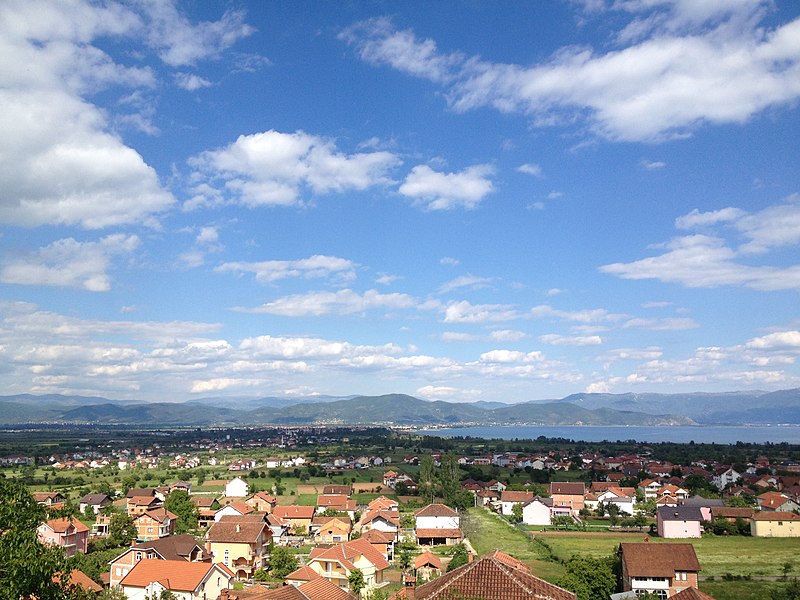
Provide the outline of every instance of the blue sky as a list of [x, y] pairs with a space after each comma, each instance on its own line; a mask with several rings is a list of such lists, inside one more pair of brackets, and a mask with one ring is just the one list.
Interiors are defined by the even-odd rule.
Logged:
[[800, 4], [754, 0], [596, 0], [524, 3], [444, 2], [46, 2], [9, 0], [0, 5], [0, 388], [3, 393], [70, 393], [132, 399], [177, 401], [207, 396], [409, 393], [427, 399], [512, 402], [561, 397], [577, 391], [672, 392], [800, 387], [800, 112]]

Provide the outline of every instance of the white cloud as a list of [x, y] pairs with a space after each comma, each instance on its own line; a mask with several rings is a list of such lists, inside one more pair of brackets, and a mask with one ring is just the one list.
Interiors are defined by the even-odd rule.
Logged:
[[417, 301], [409, 295], [397, 293], [387, 294], [382, 294], [375, 290], [368, 290], [363, 295], [348, 289], [332, 292], [312, 292], [304, 294], [283, 297], [255, 308], [240, 308], [234, 309], [240, 312], [272, 314], [291, 317], [335, 315], [345, 315], [359, 313], [379, 309], [393, 310], [413, 308], [417, 306]]
[[[159, 129], [153, 122], [155, 100], [151, 94], [159, 84], [151, 67], [132, 67], [117, 63], [96, 42], [129, 43], [131, 55], [146, 57], [146, 35], [169, 65], [190, 64], [202, 58], [214, 56], [250, 31], [240, 12], [229, 11], [218, 21], [193, 25], [169, 2], [151, 1], [136, 3], [94, 3], [78, 0], [69, 2], [23, 1], [11, 0], [0, 5], [0, 78], [5, 83], [0, 95], [3, 110], [0, 114], [0, 156], [0, 222], [27, 227], [46, 225], [77, 225], [90, 229], [130, 224], [157, 225], [155, 217], [174, 206], [174, 199], [142, 156], [123, 142], [111, 129], [130, 127], [155, 135]], [[92, 103], [92, 98], [101, 91], [112, 97], [102, 111]], [[186, 88], [205, 85], [201, 77], [177, 77]], [[113, 96], [121, 86], [130, 89], [114, 103]]]
[[745, 346], [750, 349], [761, 350], [784, 350], [800, 352], [800, 330], [777, 332], [753, 339], [747, 342]]
[[469, 274], [462, 276], [460, 276], [445, 283], [436, 291], [441, 294], [445, 294], [454, 290], [466, 288], [475, 289], [483, 288], [489, 286], [493, 280], [492, 278], [481, 277]]
[[7, 284], [75, 287], [89, 291], [102, 292], [110, 290], [111, 280], [107, 272], [113, 256], [130, 253], [139, 246], [139, 237], [114, 234], [95, 242], [79, 242], [71, 238], [59, 240], [35, 252], [4, 261], [0, 266], [0, 281]]
[[425, 78], [443, 86], [451, 108], [461, 112], [489, 106], [503, 112], [528, 115], [536, 126], [570, 123], [585, 117], [594, 133], [605, 138], [630, 141], [659, 140], [687, 135], [703, 124], [741, 123], [768, 108], [790, 105], [800, 97], [800, 19], [769, 28], [760, 22], [767, 12], [762, 1], [741, 2], [615, 3], [614, 8], [635, 15], [617, 35], [618, 48], [600, 52], [588, 47], [562, 47], [547, 60], [530, 66], [489, 62], [481, 58], [441, 53], [432, 40], [418, 40], [411, 31], [396, 32], [387, 20], [363, 22], [352, 28], [341, 38], [357, 48], [362, 59], [375, 64], [384, 64], [414, 76]]
[[389, 285], [402, 278], [400, 276], [392, 275], [384, 273], [379, 273], [374, 282], [383, 285]]
[[418, 165], [413, 168], [399, 188], [400, 194], [413, 199], [416, 204], [423, 206], [428, 210], [447, 210], [456, 208], [475, 209], [483, 199], [487, 195], [493, 191], [493, 183], [489, 178], [494, 172], [494, 168], [489, 165], [476, 165], [467, 168], [460, 172], [450, 173], [436, 172], [426, 165]]
[[539, 178], [543, 177], [542, 169], [540, 165], [533, 163], [527, 163], [518, 167], [517, 171], [531, 175], [535, 177]]
[[440, 264], [447, 266], [457, 266], [461, 263], [460, 262], [459, 260], [451, 257], [444, 257], [439, 260]]
[[218, 21], [206, 21], [196, 24], [190, 23], [188, 19], [178, 11], [175, 2], [159, 0], [143, 0], [140, 4], [148, 20], [147, 27], [148, 42], [151, 47], [157, 50], [160, 57], [166, 64], [175, 67], [194, 65], [200, 60], [217, 57], [221, 52], [230, 47], [240, 39], [253, 33], [255, 29], [244, 22], [245, 16], [243, 11], [227, 10]]
[[196, 170], [193, 176], [195, 196], [186, 207], [194, 208], [203, 204], [216, 205], [227, 195], [250, 207], [269, 205], [292, 205], [300, 203], [305, 191], [318, 195], [334, 192], [356, 191], [391, 183], [388, 173], [400, 160], [390, 152], [366, 152], [347, 155], [338, 150], [333, 141], [301, 132], [287, 133], [271, 130], [260, 133], [240, 136], [235, 142], [224, 148], [204, 152], [188, 161]]
[[611, 322], [618, 321], [624, 317], [624, 315], [610, 313], [605, 309], [590, 309], [575, 311], [568, 311], [556, 309], [549, 305], [538, 305], [529, 310], [529, 316], [535, 318], [555, 318], [560, 320], [584, 323]]
[[737, 208], [730, 207], [719, 210], [701, 213], [699, 210], [695, 209], [688, 214], [677, 218], [675, 222], [675, 226], [680, 229], [690, 229], [723, 223], [735, 221], [739, 219], [746, 214], [743, 210]]
[[666, 163], [662, 161], [652, 161], [643, 159], [640, 163], [641, 167], [647, 170], [658, 170], [663, 169], [666, 165]]
[[480, 362], [491, 363], [522, 363], [539, 362], [544, 360], [544, 354], [538, 351], [534, 351], [526, 353], [521, 351], [503, 350], [498, 349], [483, 353], [479, 358]]
[[539, 339], [542, 343], [559, 346], [584, 346], [599, 345], [603, 343], [602, 337], [596, 335], [592, 336], [565, 336], [557, 334], [546, 334], [539, 337]]
[[489, 335], [489, 339], [493, 341], [506, 342], [511, 342], [520, 341], [528, 337], [528, 334], [520, 331], [512, 330], [497, 330], [491, 332]]
[[623, 324], [623, 328], [635, 328], [659, 331], [672, 331], [693, 329], [700, 326], [691, 318], [634, 318], [628, 320]]
[[[626, 279], [656, 279], [661, 281], [677, 283], [693, 288], [716, 287], [725, 285], [742, 286], [763, 291], [800, 289], [800, 264], [785, 267], [745, 265], [736, 261], [737, 253], [727, 245], [725, 239], [707, 235], [698, 234], [673, 239], [665, 245], [666, 253], [628, 263], [615, 263], [601, 266], [600, 271]], [[758, 239], [748, 244], [749, 249], [771, 245], [787, 244], [794, 234], [783, 230], [781, 226], [771, 230], [762, 219], [757, 233]]]
[[357, 23], [341, 32], [339, 38], [357, 47], [360, 57], [367, 62], [378, 65], [384, 64], [411, 75], [441, 82], [451, 79], [450, 69], [462, 61], [461, 55], [440, 55], [435, 42], [431, 40], [418, 41], [412, 31], [395, 31], [390, 21], [384, 18], [377, 18]]
[[263, 283], [269, 283], [288, 278], [323, 278], [335, 276], [341, 281], [352, 280], [355, 276], [356, 265], [351, 261], [333, 256], [315, 255], [308, 258], [288, 261], [277, 260], [258, 262], [233, 262], [225, 263], [215, 268], [217, 272], [251, 273], [255, 274], [256, 281]]
[[212, 86], [212, 83], [206, 79], [195, 74], [185, 73], [176, 73], [174, 76], [176, 84], [181, 88], [190, 91], [194, 91]]
[[479, 323], [508, 321], [518, 319], [520, 315], [516, 309], [509, 305], [489, 304], [482, 304], [474, 305], [465, 300], [463, 301], [453, 301], [446, 306], [443, 321], [446, 323]]

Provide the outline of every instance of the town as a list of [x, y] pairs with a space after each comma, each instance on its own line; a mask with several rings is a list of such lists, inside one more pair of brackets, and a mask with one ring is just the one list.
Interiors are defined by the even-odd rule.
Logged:
[[[46, 429], [6, 431], [0, 439], [4, 515], [2, 544], [25, 511], [35, 520], [35, 554], [15, 559], [53, 565], [50, 579], [36, 583], [3, 581], [14, 597], [44, 596], [48, 585], [81, 597], [250, 600], [278, 598], [425, 599], [452, 594], [467, 598], [687, 598], [796, 597], [795, 560], [800, 543], [800, 448], [791, 445], [641, 444], [620, 441], [597, 444], [557, 440], [514, 441], [439, 438], [380, 428], [288, 427], [281, 428], [153, 431], [129, 430]], [[539, 595], [513, 596], [513, 588]]]

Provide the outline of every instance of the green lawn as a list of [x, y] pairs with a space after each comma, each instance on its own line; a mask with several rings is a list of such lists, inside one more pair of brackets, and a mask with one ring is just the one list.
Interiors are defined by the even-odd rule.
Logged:
[[[787, 538], [757, 538], [737, 536], [723, 537], [710, 536], [699, 539], [685, 540], [662, 540], [654, 537], [649, 539], [651, 543], [671, 543], [685, 541], [693, 543], [702, 568], [701, 576], [722, 576], [728, 573], [736, 575], [758, 575], [777, 576], [782, 575], [782, 565], [786, 562], [794, 562], [800, 548], [797, 539]], [[579, 534], [568, 537], [544, 534], [538, 535], [550, 545], [555, 555], [565, 560], [574, 554], [585, 554], [597, 557], [607, 556], [616, 550], [620, 542], [633, 542], [642, 541], [646, 536], [642, 534]]]
[[783, 582], [751, 581], [744, 580], [734, 581], [725, 581], [718, 580], [714, 581], [700, 581], [700, 590], [710, 595], [717, 600], [765, 600], [772, 597], [773, 592], [783, 589], [787, 584]]
[[531, 567], [534, 574], [547, 580], [554, 581], [564, 574], [564, 569], [560, 564], [549, 560], [547, 550], [530, 537], [527, 533], [510, 525], [505, 519], [484, 509], [477, 508], [469, 510], [467, 514], [462, 517], [462, 529], [478, 555], [487, 554], [499, 549], [526, 563]]

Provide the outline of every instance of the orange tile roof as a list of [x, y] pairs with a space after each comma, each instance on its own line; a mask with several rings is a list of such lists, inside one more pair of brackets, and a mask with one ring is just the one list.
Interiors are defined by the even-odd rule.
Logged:
[[312, 551], [310, 555], [310, 560], [320, 559], [321, 560], [335, 560], [340, 562], [349, 570], [354, 568], [353, 561], [359, 556], [363, 556], [374, 565], [376, 569], [380, 571], [389, 567], [389, 563], [381, 553], [372, 546], [368, 540], [359, 537], [359, 539], [339, 544], [327, 549], [322, 549], [316, 548], [317, 552]]
[[424, 552], [416, 557], [414, 561], [414, 567], [418, 569], [424, 566], [429, 565], [437, 569], [442, 570], [442, 565], [441, 560], [437, 556], [430, 552]]
[[278, 506], [273, 510], [273, 514], [280, 519], [309, 519], [313, 518], [315, 511], [315, 507], [313, 506], [287, 505], [289, 506]]
[[430, 504], [414, 512], [416, 517], [424, 516], [445, 516], [452, 517], [459, 516], [457, 512], [451, 508], [443, 504], [438, 504]]
[[322, 577], [320, 577], [301, 584], [298, 588], [305, 596], [309, 600], [356, 600], [354, 595], [335, 584]]
[[65, 533], [71, 524], [77, 533], [88, 531], [90, 529], [79, 520], [74, 518], [61, 518], [50, 520], [45, 524], [56, 533]]
[[688, 587], [673, 596], [672, 595], [672, 600], [714, 600], [713, 597], [692, 587]]
[[229, 577], [233, 577], [233, 573], [223, 565], [200, 562], [195, 562], [149, 559], [141, 559], [120, 582], [120, 586], [143, 587], [157, 581], [167, 589], [175, 591], [187, 591], [192, 592], [196, 590], [212, 569], [221, 568]]

